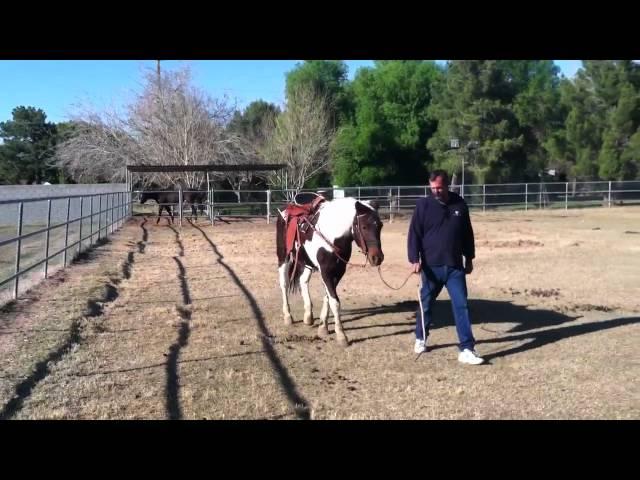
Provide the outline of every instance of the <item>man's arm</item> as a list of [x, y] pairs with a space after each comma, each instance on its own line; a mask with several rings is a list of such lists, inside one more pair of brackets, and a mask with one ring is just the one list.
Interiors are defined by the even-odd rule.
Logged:
[[412, 269], [415, 273], [419, 272], [420, 266], [420, 254], [423, 232], [422, 217], [423, 203], [419, 200], [416, 205], [409, 227], [407, 245], [408, 259]]
[[462, 247], [462, 251], [465, 258], [465, 273], [470, 274], [473, 270], [473, 260], [475, 257], [475, 247], [474, 234], [470, 218], [468, 207], [465, 210], [465, 223], [463, 231]]

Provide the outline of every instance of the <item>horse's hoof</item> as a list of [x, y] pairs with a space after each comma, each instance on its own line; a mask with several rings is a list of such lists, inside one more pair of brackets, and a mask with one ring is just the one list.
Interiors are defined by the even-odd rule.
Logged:
[[338, 336], [337, 339], [338, 345], [344, 348], [346, 348], [349, 346], [349, 342], [346, 336]]
[[309, 326], [313, 326], [314, 322], [313, 317], [312, 315], [306, 316], [305, 314], [304, 321], [303, 319], [304, 324]]
[[320, 325], [317, 332], [319, 337], [325, 337], [329, 335], [328, 329], [326, 326], [322, 325]]
[[285, 315], [284, 318], [284, 324], [288, 326], [289, 326], [293, 324], [292, 316], [290, 315]]

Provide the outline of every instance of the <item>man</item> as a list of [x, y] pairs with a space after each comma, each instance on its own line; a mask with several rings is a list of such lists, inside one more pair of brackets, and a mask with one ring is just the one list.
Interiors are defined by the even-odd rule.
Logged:
[[443, 170], [435, 170], [429, 177], [431, 196], [419, 199], [410, 224], [408, 235], [408, 257], [413, 273], [421, 273], [420, 307], [416, 316], [416, 338], [414, 350], [418, 354], [426, 352], [426, 343], [432, 318], [432, 308], [443, 286], [446, 286], [450, 296], [459, 340], [459, 361], [466, 364], [478, 365], [485, 361], [474, 351], [475, 341], [472, 332], [467, 300], [467, 290], [465, 274], [470, 274], [473, 270], [473, 259], [475, 255], [474, 236], [467, 205], [459, 195], [448, 190], [449, 182], [447, 173]]

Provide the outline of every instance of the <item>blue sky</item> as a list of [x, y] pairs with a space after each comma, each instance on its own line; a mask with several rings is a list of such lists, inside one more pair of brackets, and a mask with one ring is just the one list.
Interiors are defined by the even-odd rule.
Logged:
[[[145, 68], [155, 68], [157, 62], [150, 60], [0, 60], [0, 121], [10, 120], [12, 109], [20, 105], [42, 108], [50, 121], [58, 123], [67, 119], [78, 103], [89, 102], [100, 109], [109, 105], [122, 106], [132, 99], [132, 93], [140, 88], [142, 73]], [[191, 67], [194, 84], [206, 91], [213, 96], [227, 95], [237, 101], [239, 107], [243, 107], [254, 100], [260, 99], [279, 104], [284, 101], [285, 73], [295, 67], [300, 60], [199, 60], [195, 61], [162, 61], [162, 68], [173, 69], [185, 63]], [[572, 77], [581, 66], [581, 60], [555, 60], [565, 76]], [[346, 60], [351, 80], [359, 67], [372, 65], [374, 61], [360, 60]]]

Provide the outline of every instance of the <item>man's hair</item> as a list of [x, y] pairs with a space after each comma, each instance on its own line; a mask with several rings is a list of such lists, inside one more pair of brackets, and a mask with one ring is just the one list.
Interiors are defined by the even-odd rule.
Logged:
[[444, 170], [440, 169], [436, 169], [430, 173], [429, 180], [431, 182], [435, 181], [437, 177], [441, 177], [443, 181], [446, 185], [449, 185], [449, 180], [448, 173]]

